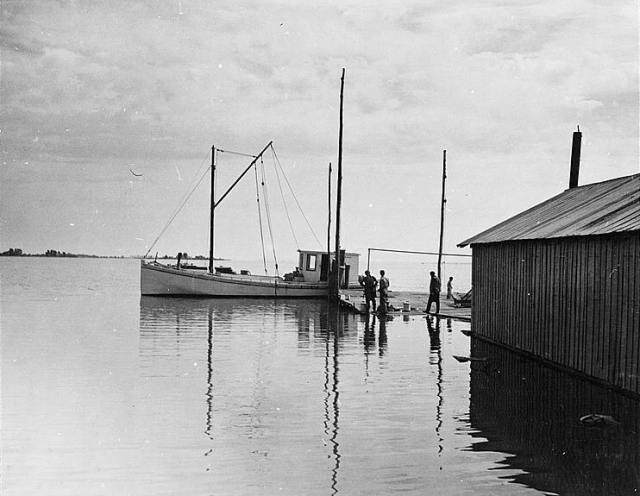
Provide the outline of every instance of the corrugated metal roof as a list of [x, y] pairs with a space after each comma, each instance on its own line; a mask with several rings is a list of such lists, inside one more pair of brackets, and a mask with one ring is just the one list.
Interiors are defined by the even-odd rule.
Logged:
[[462, 242], [458, 246], [463, 247], [469, 245], [518, 240], [557, 238], [564, 237], [597, 235], [640, 230], [640, 173], [603, 182], [586, 185], [570, 189], [479, 234]]

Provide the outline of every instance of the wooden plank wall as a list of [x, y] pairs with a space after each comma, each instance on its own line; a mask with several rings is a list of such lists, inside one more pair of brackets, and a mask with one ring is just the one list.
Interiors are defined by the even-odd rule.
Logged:
[[473, 330], [480, 336], [522, 350], [640, 395], [640, 232], [630, 234], [509, 242], [474, 245], [472, 272], [473, 297], [472, 318]]

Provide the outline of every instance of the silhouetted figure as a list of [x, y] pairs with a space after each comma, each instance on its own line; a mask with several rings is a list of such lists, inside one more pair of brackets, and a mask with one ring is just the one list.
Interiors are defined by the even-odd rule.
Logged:
[[430, 283], [429, 293], [429, 297], [425, 311], [426, 313], [430, 313], [431, 306], [432, 302], [436, 304], [436, 309], [435, 313], [438, 314], [440, 307], [440, 296], [441, 284], [439, 279], [436, 275], [432, 270], [430, 273], [431, 278]]
[[448, 299], [452, 299], [453, 297], [453, 277], [449, 277], [447, 284], [447, 294], [446, 298]]
[[367, 306], [367, 311], [371, 310], [376, 313], [376, 289], [378, 282], [375, 277], [371, 275], [369, 270], [365, 270], [365, 275], [360, 282], [360, 285], [364, 287], [364, 295]]
[[380, 298], [378, 312], [381, 313], [386, 313], [388, 309], [388, 293], [389, 281], [385, 274], [385, 270], [380, 270], [379, 290]]

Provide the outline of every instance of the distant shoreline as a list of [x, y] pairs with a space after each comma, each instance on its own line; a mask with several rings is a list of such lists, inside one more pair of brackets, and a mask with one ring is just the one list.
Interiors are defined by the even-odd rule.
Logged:
[[[151, 260], [152, 258], [148, 257], [146, 258], [142, 255], [133, 255], [129, 256], [119, 255], [100, 255], [67, 253], [63, 252], [33, 254], [25, 253], [17, 253], [14, 251], [0, 253], [0, 257], [15, 258], [19, 257], [23, 258], [27, 257], [32, 258], [36, 257], [39, 258], [88, 258], [111, 259], [144, 259]], [[209, 261], [208, 257], [200, 256], [189, 257], [185, 260], [197, 261], [195, 260]], [[162, 260], [174, 260], [178, 257], [165, 255], [161, 257], [153, 257], [153, 259]], [[226, 261], [230, 259], [220, 258], [214, 257], [214, 261]]]

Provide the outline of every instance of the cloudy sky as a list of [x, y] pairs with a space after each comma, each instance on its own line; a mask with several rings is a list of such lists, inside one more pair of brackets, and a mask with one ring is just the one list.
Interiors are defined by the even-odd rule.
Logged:
[[[211, 146], [255, 155], [271, 140], [280, 163], [316, 235], [324, 245], [326, 237], [328, 163], [337, 163], [341, 71], [346, 70], [344, 97], [344, 187], [342, 247], [364, 253], [370, 247], [437, 252], [443, 151], [447, 150], [447, 201], [445, 252], [461, 252], [455, 244], [566, 189], [568, 182], [572, 134], [578, 124], [583, 134], [581, 185], [639, 172], [638, 5], [636, 1], [478, 0], [363, 1], [169, 0], [4, 0], [2, 4], [1, 111], [2, 178], [0, 183], [1, 251], [17, 246], [32, 254], [52, 250], [108, 255], [143, 255], [156, 239], [194, 180], [208, 167]], [[217, 210], [216, 254], [225, 257], [260, 257], [254, 173]], [[207, 254], [207, 187], [198, 189], [152, 251]], [[302, 225], [295, 244], [288, 234], [288, 222], [276, 205], [279, 186], [269, 183], [273, 229], [279, 256], [287, 256], [298, 247], [317, 248], [317, 242]], [[247, 157], [220, 154], [218, 190], [219, 194], [248, 163]]]

